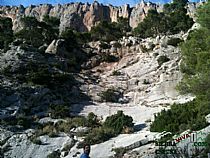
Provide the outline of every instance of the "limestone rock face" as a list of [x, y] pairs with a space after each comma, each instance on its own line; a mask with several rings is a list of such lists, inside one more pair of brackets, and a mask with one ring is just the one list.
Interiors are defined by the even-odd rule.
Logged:
[[161, 11], [161, 10], [157, 8], [159, 8], [159, 6], [153, 3], [147, 2], [149, 3], [145, 3], [144, 1], [141, 1], [141, 3], [137, 4], [133, 9], [131, 13], [129, 23], [130, 21], [130, 26], [133, 28], [137, 27], [138, 23], [142, 22], [143, 20], [146, 16], [148, 12], [148, 10], [153, 9], [157, 9], [159, 10], [157, 11]]
[[[118, 17], [128, 18], [131, 27], [134, 28], [145, 18], [147, 14], [149, 9], [154, 9], [160, 12], [163, 10], [163, 5], [155, 4], [154, 3], [141, 1], [140, 3], [133, 7], [131, 7], [127, 4], [119, 7], [113, 6], [112, 5], [106, 6], [95, 1], [91, 4], [87, 3], [76, 3], [62, 4], [64, 5], [58, 4], [54, 6], [47, 4], [41, 4], [36, 6], [32, 5], [25, 8], [23, 5], [17, 6], [0, 6], [0, 16], [12, 18], [13, 22], [13, 30], [18, 31], [23, 27], [20, 21], [20, 17], [30, 16], [35, 17], [42, 22], [44, 15], [47, 15], [55, 17], [60, 18], [60, 31], [62, 31], [69, 27], [77, 30], [78, 31], [90, 31], [93, 26], [97, 25], [100, 21], [105, 20], [113, 22], [117, 22]], [[195, 10], [201, 3], [189, 3], [187, 7], [189, 16], [194, 17]]]

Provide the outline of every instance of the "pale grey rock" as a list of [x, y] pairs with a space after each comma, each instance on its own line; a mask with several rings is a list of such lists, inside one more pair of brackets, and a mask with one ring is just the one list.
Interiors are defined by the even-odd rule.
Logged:
[[169, 39], [167, 36], [162, 36], [162, 38], [160, 40], [160, 46], [163, 47], [167, 47], [167, 43]]
[[205, 117], [207, 121], [209, 124], [210, 122], [210, 114], [209, 114]]
[[55, 124], [56, 124], [56, 123], [61, 121], [62, 122], [67, 122], [63, 119], [53, 119], [49, 117], [45, 117], [41, 119], [38, 121], [40, 124], [45, 124], [51, 122]]
[[63, 46], [64, 40], [62, 39], [58, 39], [60, 40], [53, 40], [50, 45], [49, 45], [45, 51], [45, 53], [54, 54], [55, 55], [59, 55], [63, 56], [64, 52], [62, 51], [65, 51]]
[[142, 0], [139, 4], [136, 4], [134, 8], [132, 10], [129, 21], [131, 27], [133, 28], [137, 27], [139, 23], [143, 21], [143, 20], [146, 16], [148, 12], [148, 10], [153, 9], [155, 9], [159, 7], [159, 6], [156, 5], [156, 4], [149, 2], [147, 3]]
[[78, 128], [74, 128], [69, 131], [76, 133], [81, 133], [79, 132], [84, 133], [88, 132], [89, 128], [87, 127], [76, 127]]
[[51, 138], [48, 137], [50, 136], [41, 136], [40, 139], [44, 145], [40, 145], [34, 144], [29, 140], [28, 141], [28, 136], [25, 134], [15, 134], [17, 135], [13, 135], [7, 142], [7, 144], [11, 146], [12, 150], [10, 150], [7, 152], [6, 152], [4, 156], [7, 158], [8, 157], [18, 157], [27, 158], [31, 157], [36, 158], [40, 158], [40, 157], [44, 158], [48, 155], [53, 151], [62, 149], [63, 146], [67, 143], [73, 143], [72, 139], [65, 135], [61, 137]]

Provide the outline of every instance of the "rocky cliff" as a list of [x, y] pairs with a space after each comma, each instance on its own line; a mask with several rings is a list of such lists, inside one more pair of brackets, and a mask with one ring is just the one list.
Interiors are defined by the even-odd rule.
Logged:
[[[44, 15], [47, 15], [55, 17], [60, 18], [60, 32], [66, 28], [71, 27], [79, 31], [87, 31], [89, 30], [98, 23], [103, 20], [107, 20], [112, 22], [116, 22], [119, 17], [128, 18], [131, 27], [134, 28], [145, 18], [149, 9], [155, 9], [159, 12], [161, 12], [163, 8], [163, 5], [153, 4], [155, 3], [141, 1], [140, 3], [133, 7], [131, 7], [127, 4], [119, 7], [111, 6], [113, 5], [106, 6], [95, 1], [95, 2], [91, 4], [87, 3], [72, 3], [60, 5], [60, 4], [53, 6], [49, 4], [41, 4], [37, 6], [32, 5], [27, 7], [21, 6], [23, 5], [17, 6], [0, 6], [0, 16], [12, 18], [13, 22], [13, 29], [16, 31], [20, 30], [21, 28], [20, 18], [26, 16], [32, 16], [36, 18], [41, 21]], [[189, 3], [187, 7], [189, 15], [193, 16], [197, 7], [201, 3]]]

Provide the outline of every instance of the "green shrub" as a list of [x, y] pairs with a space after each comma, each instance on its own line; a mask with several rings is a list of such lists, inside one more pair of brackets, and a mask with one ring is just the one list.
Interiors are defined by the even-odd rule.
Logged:
[[111, 150], [115, 152], [115, 153], [114, 157], [117, 158], [122, 158], [127, 151], [128, 150], [122, 147], [118, 148], [115, 148]]
[[24, 26], [22, 30], [21, 30], [15, 34], [15, 37], [19, 39], [24, 39], [27, 43], [28, 44], [38, 48], [39, 47], [45, 42], [44, 39], [45, 39], [43, 33], [42, 35], [43, 29], [42, 27], [38, 27], [40, 26], [40, 22], [34, 17], [23, 17], [25, 18], [21, 18], [21, 21], [23, 25]]
[[47, 158], [60, 158], [61, 152], [59, 151], [54, 151], [48, 155]]
[[153, 56], [156, 57], [160, 54], [158, 53], [154, 53]]
[[117, 48], [121, 48], [122, 46], [119, 42], [115, 42], [113, 46], [113, 47]]
[[83, 117], [75, 117], [73, 118], [69, 118], [64, 122], [62, 121], [57, 123], [55, 127], [57, 131], [68, 133], [72, 128], [80, 127], [83, 126], [81, 127], [86, 127], [88, 126], [88, 122], [87, 118]]
[[54, 124], [48, 124], [44, 125], [44, 126], [39, 133], [39, 135], [48, 135], [48, 136], [55, 132], [56, 129], [55, 128], [53, 125]]
[[15, 36], [17, 39], [21, 39], [25, 41], [26, 41], [27, 44], [31, 45], [36, 48], [38, 48], [44, 44], [44, 43], [49, 44], [53, 41], [52, 40], [56, 39], [58, 38], [59, 30], [58, 31], [59, 20], [53, 17], [45, 16], [43, 22], [39, 22], [35, 17], [25, 17], [21, 18], [21, 21], [24, 27], [23, 28], [23, 29], [16, 33], [15, 32]]
[[56, 28], [58, 28], [60, 24], [60, 19], [58, 18], [47, 15], [46, 14], [43, 18], [43, 21], [47, 24]]
[[102, 57], [102, 61], [110, 63], [111, 62], [116, 62], [120, 59], [119, 58], [114, 56], [114, 55], [107, 54], [103, 54]]
[[174, 46], [174, 47], [178, 46], [179, 43], [183, 42], [183, 40], [179, 38], [172, 38], [170, 39], [169, 39], [167, 44], [170, 45]]
[[110, 45], [104, 42], [101, 42], [99, 46], [101, 47], [99, 48], [106, 49], [110, 49], [112, 47]]
[[70, 116], [70, 111], [69, 106], [64, 104], [62, 105], [55, 105], [51, 104], [49, 107], [49, 111], [51, 115], [52, 118], [65, 118]]
[[32, 119], [29, 119], [25, 117], [18, 117], [17, 120], [17, 125], [18, 125], [22, 126], [26, 129], [30, 127], [32, 122]]
[[207, 146], [206, 146], [204, 151], [201, 155], [201, 153], [198, 154], [202, 156], [202, 158], [208, 158], [208, 153], [210, 153], [210, 134], [208, 134], [205, 140], [206, 144], [207, 142]]
[[199, 100], [195, 100], [184, 104], [176, 104], [172, 105], [170, 110], [166, 111], [167, 110], [162, 110], [161, 112], [156, 115], [155, 114], [155, 119], [151, 126], [150, 130], [152, 131], [161, 132], [166, 131], [174, 133], [182, 132], [185, 130], [190, 129], [195, 130], [199, 130], [203, 128], [207, 125], [208, 125], [205, 119], [205, 117], [210, 111], [210, 110], [206, 110], [208, 109], [201, 111], [202, 108], [206, 109], [204, 105], [200, 105]]
[[149, 80], [145, 79], [143, 80], [143, 84], [150, 84]]
[[14, 126], [18, 125], [24, 127], [22, 128], [27, 129], [31, 127], [31, 124], [32, 126], [34, 122], [32, 121], [35, 121], [31, 118], [23, 116], [14, 116], [16, 117], [4, 118], [6, 119], [1, 119], [0, 123], [3, 125], [9, 126], [8, 125]]
[[32, 143], [39, 145], [42, 145], [42, 141], [38, 138], [36, 137], [34, 137], [31, 139]]
[[60, 38], [65, 39], [65, 48], [70, 52], [72, 52], [73, 48], [77, 48], [78, 47], [78, 43], [77, 40], [76, 35], [72, 29], [67, 29], [61, 33]]
[[157, 59], [159, 67], [164, 63], [170, 61], [170, 60], [166, 55], [162, 55], [161, 57], [160, 55], [158, 59]]
[[[82, 144], [86, 143], [93, 144], [101, 143], [108, 140], [113, 137], [116, 136], [121, 133], [127, 128], [133, 128], [133, 121], [132, 117], [128, 116], [129, 115], [124, 115], [122, 111], [118, 111], [117, 114], [107, 117], [107, 118], [103, 124], [102, 126], [98, 126], [93, 128], [90, 130], [85, 138], [83, 143], [79, 144], [79, 147], [82, 147]], [[92, 113], [91, 115], [93, 115]]]
[[58, 86], [58, 85], [60, 86], [64, 84], [68, 83], [68, 84], [73, 86], [75, 83], [74, 77], [71, 74], [67, 73], [51, 72], [49, 67], [44, 65], [43, 66], [43, 67], [39, 65], [39, 67], [38, 68], [36, 64], [35, 66], [29, 64], [27, 69], [26, 81], [38, 85], [43, 85], [49, 87], [47, 88], [52, 88]]
[[79, 45], [80, 44], [81, 45], [91, 41], [91, 33], [89, 32], [75, 32], [77, 41]]
[[100, 128], [96, 128], [92, 129], [92, 131], [88, 133], [89, 134], [85, 137], [84, 141], [87, 143], [92, 144], [96, 144], [101, 143], [105, 141], [106, 141], [115, 136], [115, 131], [113, 129], [109, 128], [99, 127]]
[[30, 81], [35, 84], [42, 85], [48, 85], [51, 81], [51, 75], [47, 69], [43, 69], [37, 72], [32, 72], [28, 75], [30, 75], [29, 80]]
[[65, 121], [67, 122], [61, 121], [57, 122], [56, 126], [55, 126], [57, 130], [58, 131], [66, 133], [68, 133], [74, 126], [75, 128], [74, 124], [73, 124], [71, 119], [69, 118]]
[[114, 130], [116, 134], [118, 134], [122, 133], [125, 128], [127, 127], [129, 128], [133, 128], [133, 126], [134, 126], [132, 117], [129, 116], [124, 114], [123, 111], [118, 111], [117, 114], [115, 114], [111, 116], [107, 117], [103, 125], [104, 127], [113, 129]]
[[76, 127], [81, 126], [85, 127], [86, 125], [87, 127], [88, 122], [87, 124], [87, 119], [84, 117], [74, 117], [72, 120], [72, 121]]
[[102, 101], [111, 102], [118, 102], [119, 98], [122, 97], [122, 94], [118, 91], [113, 88], [111, 88], [107, 89], [106, 91], [104, 91], [100, 94], [98, 95], [100, 96]]
[[143, 45], [140, 45], [141, 51], [144, 53], [148, 52], [150, 50], [146, 48], [147, 47]]
[[130, 31], [130, 27], [129, 24], [128, 19], [120, 18], [119, 17], [118, 22], [113, 22], [113, 23], [105, 21], [100, 22], [97, 26], [93, 27], [90, 32], [91, 34], [91, 38], [95, 41], [100, 40], [108, 42], [112, 41], [116, 41], [118, 39], [122, 37], [126, 34], [126, 32]]
[[113, 76], [119, 76], [123, 74], [120, 72], [120, 71], [114, 70], [112, 73]]
[[90, 114], [89, 112], [87, 119], [87, 123], [88, 127], [93, 127], [91, 128], [96, 127], [100, 125], [99, 123], [99, 119], [98, 121], [97, 115], [95, 115], [92, 111]]
[[210, 48], [209, 41], [210, 43], [210, 27], [209, 20], [210, 15], [208, 11], [206, 11], [210, 9], [210, 4], [208, 1], [198, 9], [197, 20], [201, 25], [202, 27], [199, 29], [192, 31], [185, 42], [181, 44], [181, 50], [182, 56], [181, 69], [184, 74], [181, 82], [178, 87], [179, 91], [180, 89], [182, 93], [190, 93], [196, 95], [196, 101], [192, 111], [195, 113], [195, 119], [193, 123], [189, 120], [185, 124], [193, 129], [198, 129], [206, 126], [207, 124], [205, 120], [205, 116], [210, 113], [210, 97], [210, 93], [209, 89], [210, 85], [210, 79], [209, 66], [210, 56], [209, 52]]
[[13, 40], [13, 34], [12, 25], [13, 27], [12, 23], [12, 19], [10, 18], [8, 18], [0, 17], [0, 49], [4, 49], [5, 51], [9, 49], [8, 47], [10, 42], [11, 43]]
[[149, 10], [147, 15], [143, 22], [139, 23], [137, 27], [133, 30], [133, 33], [139, 36], [144, 38], [149, 37], [154, 37], [161, 34], [173, 34], [178, 33], [181, 31], [187, 31], [193, 24], [194, 23], [192, 19], [187, 14], [187, 10], [185, 7], [187, 3], [185, 0], [177, 0], [169, 4], [165, 4], [164, 7], [163, 12], [159, 13], [155, 10], [153, 9]]
[[147, 15], [143, 22], [139, 23], [138, 25], [133, 31], [134, 34], [139, 36], [143, 38], [150, 37], [154, 37], [158, 35], [159, 34], [168, 32], [167, 31], [167, 26], [166, 17], [164, 13], [158, 13], [156, 10], [152, 9], [150, 10], [149, 10]]

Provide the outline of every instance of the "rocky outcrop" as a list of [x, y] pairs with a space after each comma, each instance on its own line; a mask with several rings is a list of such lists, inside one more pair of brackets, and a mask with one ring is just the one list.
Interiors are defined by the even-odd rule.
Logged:
[[138, 23], [140, 23], [145, 18], [147, 14], [149, 9], [154, 9], [160, 11], [162, 11], [163, 5], [157, 5], [153, 3], [148, 2], [148, 3], [143, 2], [145, 1], [141, 1], [141, 3], [137, 4], [133, 9], [130, 16], [129, 22], [131, 27], [133, 28], [137, 27]]
[[[45, 115], [46, 110], [49, 104], [62, 104], [65, 99], [70, 99], [66, 102], [75, 101], [77, 101], [75, 95], [77, 95], [79, 100], [81, 100], [80, 93], [75, 81], [75, 86], [71, 87], [68, 83], [63, 89], [60, 83], [57, 88], [51, 90], [51, 86], [45, 86], [41, 84], [31, 85], [31, 78], [35, 77], [41, 73], [37, 74], [37, 70], [40, 66], [44, 70], [49, 70], [43, 74], [56, 74], [61, 77], [64, 72], [67, 73], [70, 67], [66, 58], [57, 56], [62, 54], [59, 54], [54, 55], [50, 54], [39, 53], [31, 48], [26, 48], [19, 46], [15, 46], [11, 45], [9, 50], [5, 53], [0, 53], [0, 63], [1, 67], [0, 69], [1, 73], [0, 80], [0, 105], [2, 105], [0, 111], [0, 119], [8, 118], [9, 117], [13, 117], [23, 112], [22, 110], [26, 107], [31, 110], [32, 115], [38, 111], [45, 111], [45, 112], [40, 115]], [[44, 80], [48, 80], [51, 75], [47, 75]], [[55, 51], [51, 53], [57, 53], [55, 49], [50, 50]], [[56, 81], [60, 80], [57, 77]], [[58, 41], [54, 43], [60, 43]], [[74, 82], [74, 78], [72, 81]], [[71, 95], [73, 98], [72, 100]]]
[[[163, 5], [155, 4], [154, 3], [141, 1], [140, 3], [133, 7], [131, 7], [127, 4], [119, 7], [111, 6], [113, 5], [106, 6], [95, 1], [95, 2], [91, 4], [87, 3], [71, 3], [62, 5], [58, 4], [54, 6], [47, 4], [41, 4], [37, 6], [32, 5], [26, 8], [22, 5], [18, 6], [0, 6], [0, 16], [12, 18], [13, 22], [13, 30], [17, 31], [21, 29], [22, 25], [20, 19], [21, 17], [30, 16], [35, 17], [41, 21], [45, 15], [47, 15], [55, 17], [60, 18], [60, 32], [70, 27], [75, 29], [78, 31], [86, 31], [90, 30], [93, 26], [97, 25], [100, 21], [105, 20], [113, 22], [117, 21], [118, 17], [128, 18], [131, 27], [134, 28], [144, 19], [147, 14], [149, 9], [155, 9], [160, 13], [163, 9]], [[201, 3], [189, 3], [188, 7], [188, 12], [190, 16], [194, 16], [195, 10]]]

